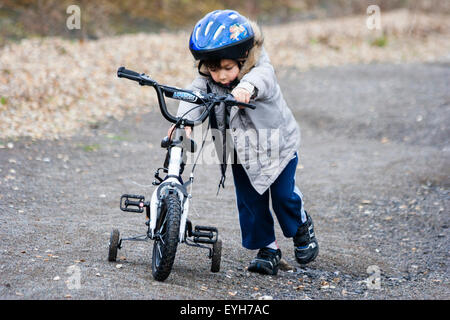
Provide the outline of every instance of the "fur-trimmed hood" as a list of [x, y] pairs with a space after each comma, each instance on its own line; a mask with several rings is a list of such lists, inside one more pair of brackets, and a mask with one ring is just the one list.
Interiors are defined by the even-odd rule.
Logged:
[[[260, 57], [264, 39], [260, 28], [256, 22], [249, 20], [250, 25], [254, 33], [254, 45], [249, 51], [248, 55], [246, 59], [242, 59], [241, 62], [243, 62], [240, 72], [237, 79], [240, 81], [244, 75], [246, 75], [257, 63]], [[207, 70], [206, 66], [202, 64], [200, 66], [199, 73], [209, 75], [209, 71]], [[200, 61], [197, 60], [195, 65], [198, 69]]]

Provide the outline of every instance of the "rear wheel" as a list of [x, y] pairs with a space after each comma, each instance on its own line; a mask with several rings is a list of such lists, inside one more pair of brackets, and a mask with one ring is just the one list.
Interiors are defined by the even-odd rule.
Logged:
[[219, 239], [217, 239], [213, 246], [212, 260], [211, 263], [211, 272], [219, 272], [220, 270], [221, 259], [222, 247], [222, 241]]
[[119, 242], [120, 234], [118, 229], [113, 229], [113, 231], [111, 232], [109, 244], [108, 261], [112, 261], [110, 262], [116, 261], [117, 255], [117, 251], [119, 246]]
[[160, 237], [154, 240], [152, 262], [152, 273], [155, 280], [160, 281], [164, 281], [169, 276], [174, 262], [179, 240], [179, 233], [181, 214], [181, 205], [177, 194], [169, 194], [163, 201], [161, 211], [156, 230]]

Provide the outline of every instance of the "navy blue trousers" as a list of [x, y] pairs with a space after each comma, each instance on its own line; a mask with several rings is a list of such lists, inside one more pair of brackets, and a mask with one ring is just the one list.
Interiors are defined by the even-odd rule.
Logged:
[[275, 241], [274, 220], [271, 213], [269, 197], [271, 197], [272, 203], [272, 208], [276, 216], [284, 236], [289, 238], [295, 235], [299, 226], [306, 221], [306, 215], [303, 206], [303, 197], [295, 182], [295, 175], [298, 162], [297, 152], [294, 158], [290, 161], [286, 167], [265, 193], [261, 195], [253, 188], [246, 173], [240, 164], [233, 164], [232, 169], [235, 187], [243, 247], [253, 250], [262, 248], [270, 244]]

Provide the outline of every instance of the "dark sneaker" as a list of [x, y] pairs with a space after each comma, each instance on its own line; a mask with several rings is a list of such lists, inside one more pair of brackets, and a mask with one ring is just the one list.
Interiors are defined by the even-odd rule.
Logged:
[[307, 214], [307, 222], [301, 225], [298, 229], [296, 234], [293, 239], [294, 244], [295, 248], [295, 255], [296, 259], [299, 264], [306, 264], [312, 261], [317, 257], [319, 250], [319, 246], [315, 236], [314, 229], [314, 225], [310, 216]]
[[251, 261], [247, 271], [271, 275], [276, 275], [278, 271], [279, 265], [281, 258], [281, 250], [279, 249], [262, 248], [259, 251], [256, 258]]

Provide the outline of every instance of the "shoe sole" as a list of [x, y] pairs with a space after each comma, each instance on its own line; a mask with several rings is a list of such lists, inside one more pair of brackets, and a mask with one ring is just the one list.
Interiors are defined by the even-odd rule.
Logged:
[[259, 264], [258, 264], [254, 266], [250, 266], [248, 269], [249, 272], [252, 272], [267, 275], [277, 275], [278, 271], [278, 267], [274, 268], [273, 270], [265, 267]]

